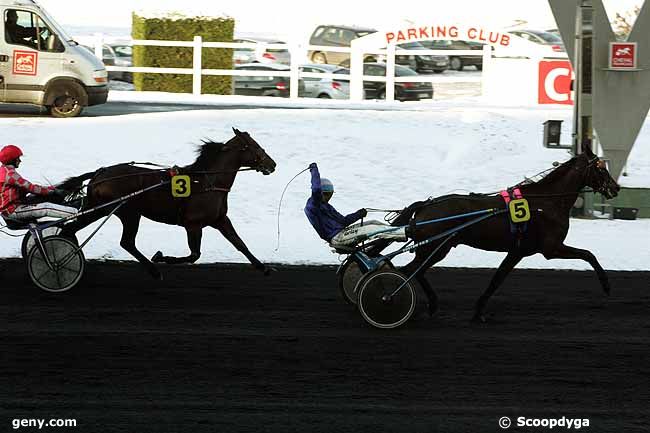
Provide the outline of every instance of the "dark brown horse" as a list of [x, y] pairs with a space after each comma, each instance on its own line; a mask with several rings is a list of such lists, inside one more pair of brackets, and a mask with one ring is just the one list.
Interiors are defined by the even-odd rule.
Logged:
[[[238, 172], [247, 167], [268, 175], [275, 170], [276, 164], [247, 132], [241, 132], [233, 128], [235, 136], [225, 143], [205, 142], [199, 149], [197, 159], [193, 164], [168, 170], [142, 168], [132, 164], [121, 164], [100, 169], [65, 181], [57, 187], [67, 191], [79, 189], [84, 181], [90, 179], [87, 188], [87, 196], [82, 210], [89, 209], [126, 196], [136, 191], [165, 182], [163, 185], [129, 199], [115, 213], [123, 225], [123, 230], [120, 245], [148, 269], [153, 278], [161, 278], [161, 274], [153, 262], [175, 263], [193, 263], [200, 257], [202, 232], [206, 226], [219, 230], [228, 241], [247, 257], [254, 266], [268, 275], [270, 269], [258, 260], [249, 250], [237, 233], [227, 215], [228, 205], [228, 195]], [[168, 257], [157, 251], [150, 262], [136, 247], [136, 237], [142, 216], [157, 222], [185, 227], [190, 253], [187, 257]], [[170, 181], [172, 174], [190, 175], [190, 196], [185, 198], [172, 197]], [[110, 206], [100, 211], [91, 213], [66, 226], [64, 230], [69, 235], [107, 215], [115, 208]]]
[[[497, 270], [488, 287], [479, 299], [475, 308], [474, 321], [485, 321], [484, 313], [487, 302], [513, 268], [525, 257], [538, 253], [543, 254], [546, 259], [580, 259], [589, 263], [595, 270], [605, 293], [609, 294], [610, 287], [606, 273], [590, 251], [565, 245], [564, 241], [568, 233], [570, 213], [580, 191], [587, 186], [609, 198], [616, 196], [620, 188], [607, 170], [605, 163], [592, 153], [589, 145], [585, 145], [581, 154], [558, 167], [537, 183], [524, 183], [519, 186], [524, 198], [529, 202], [531, 217], [524, 232], [518, 233], [512, 231], [508, 213], [490, 218], [464, 229], [441, 245], [445, 240], [438, 241], [417, 249], [414, 260], [403, 268], [407, 276], [417, 271], [416, 278], [429, 296], [430, 311], [437, 309], [437, 296], [425, 277], [425, 270], [443, 259], [453, 247], [461, 244], [483, 250], [507, 252], [507, 255]], [[505, 204], [501, 195], [486, 195], [472, 194], [443, 196], [430, 201], [414, 203], [402, 212], [392, 225], [401, 225], [491, 208], [504, 208]], [[426, 239], [460, 224], [457, 220], [437, 224], [423, 225], [414, 229], [413, 234], [415, 241]]]

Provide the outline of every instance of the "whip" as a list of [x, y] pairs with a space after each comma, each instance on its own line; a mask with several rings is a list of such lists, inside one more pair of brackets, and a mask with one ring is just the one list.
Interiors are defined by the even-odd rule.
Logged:
[[286, 185], [281, 195], [280, 200], [278, 205], [277, 218], [277, 245], [275, 251], [276, 253], [279, 249], [280, 245], [280, 215], [283, 198], [290, 184], [299, 176], [311, 168], [307, 167], [295, 175]]

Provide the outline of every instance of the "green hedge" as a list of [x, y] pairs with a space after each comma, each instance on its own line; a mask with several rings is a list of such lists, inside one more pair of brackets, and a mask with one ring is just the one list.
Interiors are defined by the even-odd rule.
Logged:
[[[192, 41], [195, 36], [201, 36], [204, 42], [232, 42], [235, 22], [232, 18], [211, 18], [205, 17], [185, 18], [181, 17], [157, 18], [141, 17], [134, 13], [132, 17], [132, 39], [155, 40]], [[133, 65], [140, 67], [150, 67], [191, 68], [193, 61], [193, 48], [176, 47], [133, 46]], [[134, 73], [134, 84], [137, 91], [159, 91], [181, 93], [192, 93], [192, 75]], [[202, 69], [233, 69], [233, 49], [205, 48], [202, 51]], [[232, 76], [202, 76], [202, 93], [217, 94], [232, 94]]]

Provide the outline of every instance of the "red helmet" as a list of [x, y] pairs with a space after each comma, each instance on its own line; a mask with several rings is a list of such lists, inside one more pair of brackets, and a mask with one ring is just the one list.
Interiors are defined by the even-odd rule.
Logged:
[[3, 165], [13, 161], [20, 157], [24, 155], [21, 149], [14, 145], [8, 145], [3, 147], [0, 151], [0, 161]]

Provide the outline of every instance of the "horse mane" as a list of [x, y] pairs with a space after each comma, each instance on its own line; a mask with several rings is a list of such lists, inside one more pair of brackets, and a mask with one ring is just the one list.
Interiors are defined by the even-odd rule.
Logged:
[[565, 175], [567, 170], [573, 168], [579, 157], [576, 156], [558, 166], [551, 171], [539, 180], [526, 182], [524, 185], [546, 185], [555, 182], [559, 178]]
[[202, 144], [197, 146], [196, 150], [197, 156], [194, 162], [191, 166], [196, 169], [204, 169], [208, 167], [210, 163], [214, 161], [216, 155], [224, 151], [229, 149], [226, 143], [219, 142], [215, 142], [209, 139], [202, 139]]

